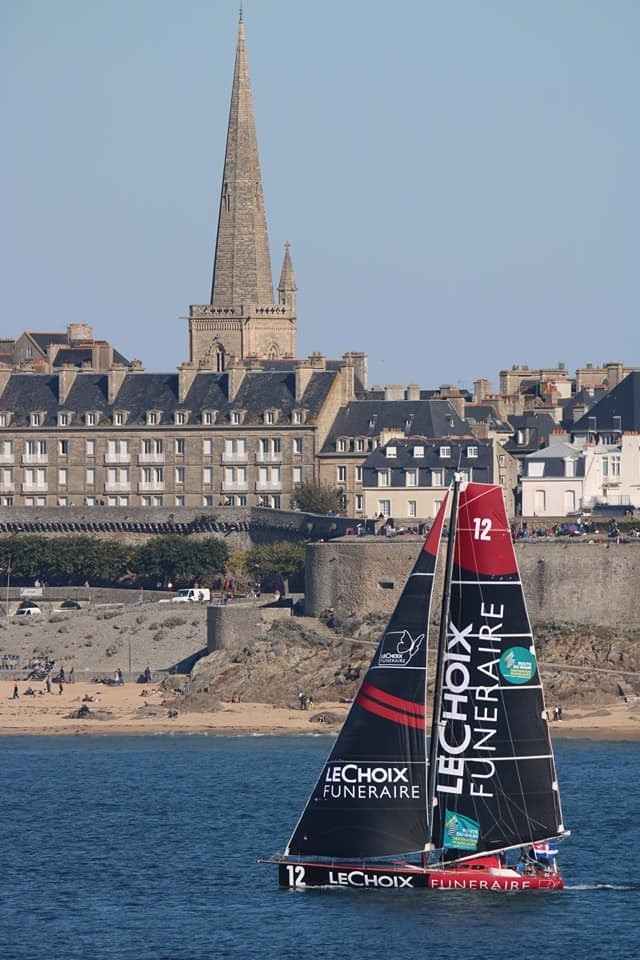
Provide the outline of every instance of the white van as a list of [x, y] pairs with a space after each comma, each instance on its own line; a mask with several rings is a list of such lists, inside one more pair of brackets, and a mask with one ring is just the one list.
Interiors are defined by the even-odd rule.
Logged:
[[207, 588], [189, 588], [179, 590], [173, 597], [160, 600], [159, 603], [177, 603], [200, 602], [209, 602], [210, 598], [210, 590]]
[[34, 605], [35, 606], [22, 607], [17, 610], [15, 614], [16, 617], [27, 618], [41, 615], [41, 611], [39, 607]]

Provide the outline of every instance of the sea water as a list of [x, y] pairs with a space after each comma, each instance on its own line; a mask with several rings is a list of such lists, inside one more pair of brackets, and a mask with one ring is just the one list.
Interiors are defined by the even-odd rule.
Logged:
[[522, 894], [421, 891], [330, 890], [282, 891], [276, 886], [276, 868], [255, 861], [284, 847], [331, 745], [330, 737], [253, 737], [158, 736], [152, 737], [1, 738], [0, 811], [0, 956], [9, 960], [204, 960], [208, 958], [343, 960], [347, 958], [424, 958], [512, 960], [534, 956], [563, 960], [640, 957], [640, 874], [637, 862], [640, 842], [640, 747], [634, 743], [559, 741], [556, 749], [566, 825], [573, 835], [561, 848], [560, 864], [567, 886], [563, 892]]

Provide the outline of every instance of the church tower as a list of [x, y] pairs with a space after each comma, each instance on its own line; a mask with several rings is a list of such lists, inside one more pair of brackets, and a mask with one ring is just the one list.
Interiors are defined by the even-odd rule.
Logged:
[[190, 361], [198, 366], [220, 371], [225, 369], [231, 358], [286, 359], [296, 356], [296, 288], [288, 242], [286, 246], [278, 290], [278, 302], [274, 300], [272, 272], [246, 47], [243, 17], [241, 12], [239, 25], [222, 183], [210, 304], [190, 306], [189, 321]]

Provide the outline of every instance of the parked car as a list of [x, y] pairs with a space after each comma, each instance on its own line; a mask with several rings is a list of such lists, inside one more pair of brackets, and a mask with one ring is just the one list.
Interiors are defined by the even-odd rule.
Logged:
[[158, 603], [177, 603], [200, 602], [209, 602], [210, 598], [210, 590], [207, 588], [188, 588], [179, 590], [175, 595], [170, 598], [161, 599]]
[[42, 611], [37, 605], [34, 604], [26, 606], [22, 606], [17, 610], [15, 615], [16, 617], [25, 618], [33, 617], [41, 615]]

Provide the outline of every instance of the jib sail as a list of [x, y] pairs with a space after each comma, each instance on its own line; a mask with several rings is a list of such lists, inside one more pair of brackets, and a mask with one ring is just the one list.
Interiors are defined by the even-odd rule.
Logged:
[[383, 635], [358, 694], [287, 847], [286, 855], [365, 858], [385, 856], [424, 849], [427, 839], [425, 733], [425, 697], [429, 615], [434, 576], [446, 506], [444, 502]]
[[537, 660], [501, 489], [497, 486], [469, 483], [460, 494], [449, 612], [443, 658], [441, 697], [435, 711], [437, 751], [432, 772], [434, 803], [432, 833], [432, 846], [443, 849], [445, 861], [558, 836], [563, 831], [554, 762]]

